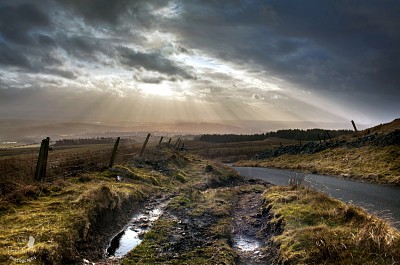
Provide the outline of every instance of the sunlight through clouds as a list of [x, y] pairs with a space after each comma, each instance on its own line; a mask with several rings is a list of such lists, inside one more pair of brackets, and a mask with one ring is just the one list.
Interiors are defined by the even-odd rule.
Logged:
[[[81, 108], [96, 99], [98, 104], [90, 104], [92, 116], [107, 117], [114, 113], [123, 113], [123, 120], [138, 119], [130, 111], [118, 112], [111, 108], [121, 109], [121, 104], [135, 105], [135, 112], [140, 107], [161, 110], [164, 106], [173, 116], [183, 120], [197, 119], [202, 120], [283, 120], [341, 122], [351, 117], [370, 124], [375, 120], [395, 118], [398, 112], [399, 85], [398, 70], [400, 39], [392, 29], [399, 26], [397, 14], [389, 3], [379, 5], [382, 14], [369, 11], [378, 8], [373, 2], [343, 5], [338, 2], [316, 2], [287, 4], [279, 1], [162, 1], [158, 0], [136, 1], [88, 1], [44, 0], [40, 3], [27, 0], [1, 1], [0, 6], [0, 95], [2, 99], [0, 110], [4, 117], [16, 117], [23, 113], [24, 118], [38, 118], [51, 116], [55, 112], [43, 113], [33, 108], [46, 102], [51, 110], [57, 109], [65, 117], [77, 117]], [[162, 119], [156, 110], [145, 116], [152, 120]], [[29, 8], [31, 16], [20, 16], [25, 8]], [[375, 26], [369, 27], [357, 24], [364, 20]], [[97, 109], [101, 105], [107, 105], [107, 114], [101, 113], [105, 108]], [[351, 34], [342, 30], [351, 27]], [[370, 36], [381, 36], [372, 41]], [[64, 104], [53, 103], [64, 99]]]

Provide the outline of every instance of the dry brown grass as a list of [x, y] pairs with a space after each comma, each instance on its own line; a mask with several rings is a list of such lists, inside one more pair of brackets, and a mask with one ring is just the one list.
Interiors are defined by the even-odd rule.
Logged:
[[189, 141], [185, 143], [185, 147], [187, 147], [190, 151], [194, 153], [202, 156], [206, 158], [216, 160], [222, 162], [233, 162], [245, 159], [249, 159], [257, 154], [266, 150], [272, 150], [278, 147], [282, 144], [284, 146], [294, 144], [298, 142], [294, 140], [283, 139], [277, 138], [268, 138], [267, 140], [261, 141], [238, 142], [232, 143], [212, 143], [196, 141]]
[[281, 262], [292, 264], [398, 264], [400, 260], [400, 234], [385, 221], [368, 214], [361, 209], [352, 205], [347, 205], [324, 194], [302, 187], [273, 187], [265, 192], [266, 206], [272, 209], [274, 216], [273, 222], [281, 222], [285, 225], [283, 234], [274, 238], [274, 242], [280, 246], [279, 254]]
[[290, 155], [286, 154], [278, 157], [264, 160], [257, 160], [241, 161], [234, 164], [240, 166], [274, 167], [306, 171], [307, 172], [314, 172], [331, 175], [336, 175], [348, 178], [352, 178], [387, 184], [400, 185], [400, 146], [389, 146], [383, 147], [368, 146], [359, 148], [344, 148], [328, 149], [319, 153], [311, 154]]

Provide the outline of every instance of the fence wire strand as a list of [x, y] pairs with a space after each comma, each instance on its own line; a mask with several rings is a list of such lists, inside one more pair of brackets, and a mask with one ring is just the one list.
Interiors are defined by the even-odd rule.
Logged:
[[[48, 154], [46, 176], [45, 181], [52, 181], [58, 179], [64, 179], [78, 175], [87, 172], [92, 172], [104, 170], [109, 166], [114, 143], [107, 144], [74, 146], [58, 146], [49, 150]], [[11, 180], [20, 181], [33, 181], [39, 154], [39, 147], [26, 147], [29, 145], [21, 145], [14, 148], [0, 148], [0, 194], [3, 194], [7, 188], [5, 184]], [[117, 151], [115, 163], [122, 163], [138, 155], [141, 147], [141, 143], [121, 142]]]

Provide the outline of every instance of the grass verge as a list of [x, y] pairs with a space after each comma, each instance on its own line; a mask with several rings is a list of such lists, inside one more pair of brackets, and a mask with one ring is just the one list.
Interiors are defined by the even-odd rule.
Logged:
[[290, 155], [286, 154], [278, 157], [264, 160], [255, 160], [241, 161], [234, 164], [238, 166], [272, 167], [288, 169], [301, 170], [306, 172], [319, 173], [330, 175], [336, 175], [348, 178], [352, 178], [385, 184], [390, 184], [400, 186], [400, 146], [392, 146], [382, 147], [369, 146], [358, 148], [344, 148], [328, 149], [319, 153], [311, 154]]
[[279, 246], [279, 261], [284, 264], [398, 264], [400, 260], [400, 234], [384, 221], [366, 213], [361, 209], [352, 205], [347, 205], [322, 193], [303, 187], [273, 187], [264, 192], [265, 206], [273, 215], [272, 223], [283, 225], [283, 233], [273, 238], [273, 242]]

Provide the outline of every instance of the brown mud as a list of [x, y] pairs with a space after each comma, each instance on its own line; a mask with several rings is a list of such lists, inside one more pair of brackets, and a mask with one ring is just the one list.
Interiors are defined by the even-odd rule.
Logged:
[[263, 201], [261, 197], [262, 191], [258, 189], [251, 190], [242, 192], [235, 208], [232, 235], [233, 247], [238, 254], [238, 260], [237, 264], [243, 265], [276, 264], [277, 249], [270, 244], [271, 231], [267, 232], [268, 222], [270, 218], [269, 213], [263, 209]]
[[[138, 218], [142, 211], [130, 211], [135, 221], [132, 227], [132, 220], [116, 232], [114, 228], [112, 236], [108, 233], [107, 243], [101, 245], [101, 249], [94, 253], [101, 253], [101, 257], [87, 256], [85, 259], [96, 264], [230, 264], [277, 264], [277, 249], [270, 241], [272, 235], [277, 234], [276, 230], [271, 229], [269, 223], [270, 217], [268, 211], [263, 208], [262, 192], [268, 188], [268, 184], [258, 181], [249, 180], [229, 187], [209, 188], [202, 191], [193, 189], [178, 194], [170, 200], [168, 206], [163, 206], [162, 213], [158, 220], [151, 220], [142, 214], [142, 218]], [[128, 233], [138, 232], [138, 236], [134, 239], [132, 251], [124, 255], [106, 254], [112, 242], [114, 248], [120, 247], [118, 242], [128, 228]], [[149, 213], [158, 206], [166, 202], [165, 196], [155, 198], [141, 207]], [[140, 227], [150, 228], [139, 234]]]

